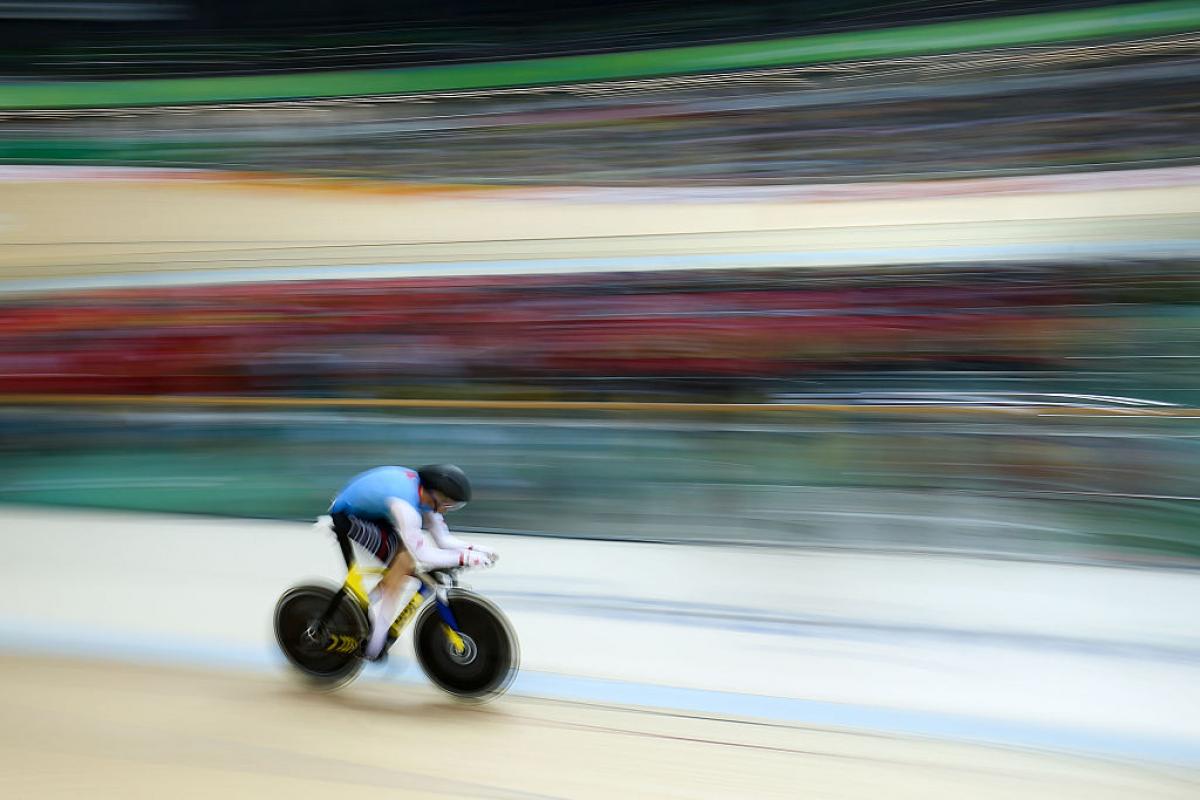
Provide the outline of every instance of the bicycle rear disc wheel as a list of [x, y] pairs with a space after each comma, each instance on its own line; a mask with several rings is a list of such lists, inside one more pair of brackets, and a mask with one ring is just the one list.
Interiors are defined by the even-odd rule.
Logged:
[[493, 698], [507, 690], [519, 667], [519, 650], [516, 637], [507, 619], [497, 606], [482, 596], [463, 589], [449, 589], [448, 594], [449, 604], [466, 647], [464, 652], [456, 652], [445, 633], [442, 620], [435, 603], [428, 603], [421, 611], [414, 627], [414, 649], [417, 661], [429, 679], [440, 688], [460, 700], [482, 702]]
[[356, 647], [348, 652], [346, 647], [330, 650], [329, 645], [335, 635], [345, 642], [361, 642], [367, 636], [368, 624], [364, 614], [349, 598], [343, 597], [323, 630], [318, 630], [320, 620], [339, 591], [325, 586], [310, 585], [291, 588], [279, 600], [275, 608], [274, 629], [278, 645], [291, 664], [310, 680], [324, 688], [338, 688], [353, 679], [364, 666]]

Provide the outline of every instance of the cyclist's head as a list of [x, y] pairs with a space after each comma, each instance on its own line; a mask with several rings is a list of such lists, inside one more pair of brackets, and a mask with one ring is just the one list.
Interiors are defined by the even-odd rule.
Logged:
[[466, 475], [458, 466], [451, 464], [436, 464], [419, 467], [417, 471], [421, 485], [427, 492], [436, 493], [446, 502], [439, 502], [437, 511], [442, 513], [462, 508], [471, 498], [471, 485]]

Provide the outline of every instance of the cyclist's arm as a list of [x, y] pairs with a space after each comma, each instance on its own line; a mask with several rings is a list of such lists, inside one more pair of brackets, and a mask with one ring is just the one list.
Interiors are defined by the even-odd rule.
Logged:
[[468, 549], [470, 544], [452, 535], [441, 513], [432, 512], [425, 514], [426, 528], [435, 540], [439, 547], [451, 549]]
[[442, 514], [434, 512], [425, 514], [426, 528], [440, 547], [444, 548], [482, 552], [486, 554], [495, 555], [495, 551], [483, 546], [465, 541], [451, 534]]
[[397, 531], [402, 541], [415, 560], [427, 568], [442, 568], [464, 566], [479, 566], [470, 559], [467, 549], [442, 547], [437, 539], [421, 528], [422, 520], [421, 514], [409, 502], [393, 497], [389, 502], [389, 509]]

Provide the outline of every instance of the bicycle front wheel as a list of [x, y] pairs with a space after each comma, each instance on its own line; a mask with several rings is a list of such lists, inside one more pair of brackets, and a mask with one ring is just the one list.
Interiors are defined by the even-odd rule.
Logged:
[[429, 679], [440, 688], [460, 700], [482, 702], [502, 694], [512, 682], [519, 665], [519, 650], [516, 637], [506, 617], [497, 606], [485, 598], [468, 590], [454, 588], [448, 590], [448, 601], [465, 647], [460, 651], [455, 648], [445, 631], [435, 603], [427, 603], [420, 613], [414, 628], [414, 649], [417, 661]]

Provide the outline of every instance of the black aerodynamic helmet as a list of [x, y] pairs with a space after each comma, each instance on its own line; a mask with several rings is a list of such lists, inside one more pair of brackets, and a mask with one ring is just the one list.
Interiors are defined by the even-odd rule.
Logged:
[[419, 467], [417, 471], [421, 485], [427, 489], [438, 491], [456, 503], [456, 507], [470, 501], [472, 493], [470, 483], [466, 475], [461, 468], [452, 464], [434, 464]]

